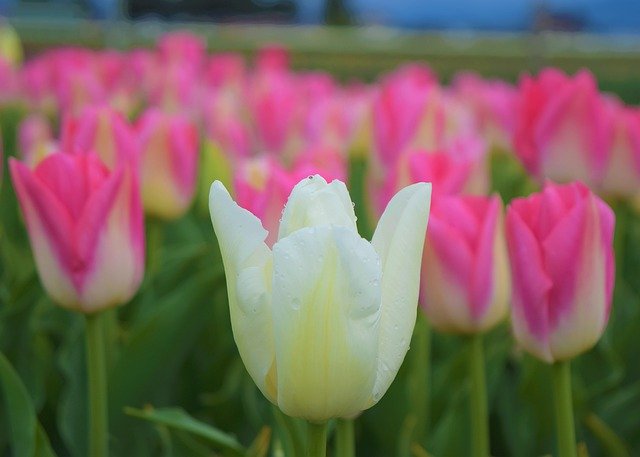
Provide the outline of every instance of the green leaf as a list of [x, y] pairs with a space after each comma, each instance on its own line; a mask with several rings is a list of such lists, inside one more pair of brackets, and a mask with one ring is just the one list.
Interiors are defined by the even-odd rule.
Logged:
[[234, 437], [208, 424], [199, 421], [189, 415], [181, 408], [145, 409], [138, 409], [126, 407], [124, 412], [131, 416], [150, 421], [156, 424], [160, 424], [181, 431], [185, 431], [207, 440], [216, 447], [230, 452], [234, 455], [240, 456], [245, 455], [246, 450]]
[[0, 353], [0, 377], [5, 403], [5, 412], [8, 418], [10, 433], [10, 441], [13, 455], [26, 457], [31, 456], [56, 456], [51, 448], [45, 433], [37, 422], [36, 414], [30, 397], [24, 385], [18, 375], [4, 355]]

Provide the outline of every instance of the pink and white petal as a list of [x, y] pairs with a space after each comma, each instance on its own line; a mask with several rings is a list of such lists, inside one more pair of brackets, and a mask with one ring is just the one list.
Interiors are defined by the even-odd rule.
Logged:
[[552, 362], [552, 355], [549, 348], [548, 307], [548, 293], [551, 288], [552, 284], [545, 271], [540, 247], [533, 233], [520, 216], [517, 207], [510, 207], [507, 213], [506, 224], [507, 240], [511, 266], [513, 286], [512, 295], [512, 322], [515, 338], [526, 350], [546, 361]]
[[[574, 281], [571, 299], [573, 303], [570, 313], [559, 316], [558, 320], [550, 335], [550, 345], [554, 360], [563, 360], [571, 358], [591, 348], [600, 339], [608, 318], [607, 290], [607, 253], [602, 243], [603, 234], [595, 198], [592, 196], [587, 198], [581, 209], [583, 216], [582, 232], [578, 238], [579, 246], [573, 260], [577, 271], [570, 276]], [[556, 244], [550, 242], [549, 248]]]
[[170, 145], [169, 131], [166, 127], [159, 124], [159, 128], [146, 137], [143, 144], [143, 153], [141, 159], [142, 193], [143, 203], [146, 212], [162, 218], [173, 219], [182, 215], [187, 208], [190, 198], [185, 198], [182, 188], [174, 177], [174, 160]]
[[473, 258], [468, 286], [470, 311], [474, 321], [480, 322], [488, 311], [493, 305], [494, 292], [496, 287], [494, 283], [496, 263], [497, 259], [495, 258], [498, 233], [498, 224], [501, 220], [500, 212], [501, 204], [499, 197], [493, 196], [485, 207], [485, 213], [482, 217], [482, 223], [476, 235], [475, 252]]
[[[433, 243], [428, 239], [425, 245], [422, 266], [422, 278], [420, 286], [421, 292], [421, 305], [434, 328], [443, 332], [468, 333], [474, 331], [474, 323], [470, 314], [467, 291], [463, 288], [467, 285], [462, 283], [459, 278], [447, 270], [444, 266], [442, 260], [434, 251]], [[431, 234], [433, 219], [431, 219], [429, 229], [429, 238]]]
[[[140, 242], [143, 236], [141, 220], [143, 216], [139, 206], [136, 202], [138, 190], [136, 178], [133, 171], [127, 168], [115, 171], [101, 191], [92, 196], [87, 209], [78, 226], [78, 247], [85, 259], [86, 276], [81, 287], [81, 293], [84, 311], [89, 313], [128, 302], [137, 291], [142, 280], [144, 268], [144, 255], [141, 256]], [[92, 235], [80, 236], [82, 232]], [[141, 232], [136, 235], [135, 227]]]
[[72, 275], [76, 265], [74, 249], [70, 238], [73, 232], [73, 223], [69, 216], [67, 211], [44, 184], [34, 176], [27, 166], [14, 159], [9, 159], [9, 165], [12, 179], [27, 227], [33, 253], [40, 278], [48, 294], [60, 305], [69, 308], [76, 309], [79, 305], [79, 299]]

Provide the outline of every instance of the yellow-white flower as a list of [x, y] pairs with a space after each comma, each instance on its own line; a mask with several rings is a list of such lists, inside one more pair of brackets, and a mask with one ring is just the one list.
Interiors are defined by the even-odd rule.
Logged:
[[421, 260], [431, 199], [431, 184], [420, 183], [404, 188], [392, 199], [381, 218], [371, 242], [361, 238], [357, 231], [353, 206], [344, 183], [336, 180], [329, 183], [316, 174], [295, 185], [283, 212], [278, 239], [271, 251], [264, 242], [268, 234], [254, 215], [237, 205], [220, 182], [213, 182], [210, 194], [210, 208], [213, 225], [220, 245], [226, 273], [232, 329], [239, 352], [250, 375], [266, 397], [288, 415], [321, 422], [334, 417], [350, 417], [375, 404], [384, 394], [395, 377], [408, 349], [416, 317]]

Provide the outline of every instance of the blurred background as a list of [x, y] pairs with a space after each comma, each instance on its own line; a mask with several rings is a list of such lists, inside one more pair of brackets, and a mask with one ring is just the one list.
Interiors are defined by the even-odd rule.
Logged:
[[174, 21], [256, 22], [290, 24], [339, 24], [380, 25], [416, 29], [453, 30], [490, 30], [513, 31], [562, 30], [602, 33], [633, 33], [640, 30], [640, 3], [633, 0], [461, 0], [454, 2], [443, 0], [402, 0], [390, 2], [383, 0], [2, 0], [0, 13], [18, 18], [39, 17], [71, 17], [79, 19], [132, 19], [136, 20], [163, 19]]
[[570, 72], [587, 67], [597, 76], [602, 90], [615, 92], [627, 102], [640, 103], [640, 88], [636, 82], [640, 65], [640, 2], [632, 0], [439, 0], [269, 0], [0, 0], [0, 15], [7, 17], [19, 33], [28, 54], [52, 46], [69, 44], [126, 49], [137, 46], [151, 46], [160, 34], [173, 29], [188, 28], [207, 40], [210, 51], [229, 50], [250, 54], [266, 43], [280, 43], [291, 49], [293, 67], [328, 70], [343, 80], [356, 79], [371, 80], [401, 63], [411, 60], [426, 60], [445, 82], [460, 68], [474, 70], [486, 76], [515, 81], [524, 71], [535, 71], [546, 66], [555, 66]]

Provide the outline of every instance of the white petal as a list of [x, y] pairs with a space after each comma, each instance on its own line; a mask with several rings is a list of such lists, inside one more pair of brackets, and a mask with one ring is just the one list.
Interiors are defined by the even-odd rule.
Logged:
[[314, 175], [300, 181], [293, 189], [283, 212], [278, 238], [282, 239], [297, 230], [306, 227], [326, 225], [333, 225], [346, 227], [356, 232], [356, 219], [352, 202], [345, 184], [339, 180], [335, 180], [328, 184], [320, 175]]
[[382, 311], [380, 325], [380, 348], [377, 377], [372, 396], [374, 404], [382, 397], [395, 377], [408, 349], [416, 318], [419, 287], [421, 262], [431, 200], [431, 183], [417, 183], [403, 189], [394, 196], [383, 213], [372, 239], [372, 244], [380, 256], [383, 274], [382, 279]]
[[276, 402], [275, 363], [271, 310], [272, 254], [264, 242], [268, 233], [262, 226], [258, 218], [235, 203], [223, 185], [217, 180], [211, 187], [210, 196], [210, 209], [213, 226], [220, 246], [225, 269], [233, 334], [241, 357], [249, 373], [258, 387], [269, 400]]
[[335, 417], [353, 416], [367, 407], [376, 377], [380, 310], [380, 288], [381, 270], [378, 256], [371, 244], [347, 228], [326, 226], [299, 230], [274, 244], [274, 285], [273, 308], [278, 380], [278, 406], [288, 415], [319, 421]]

